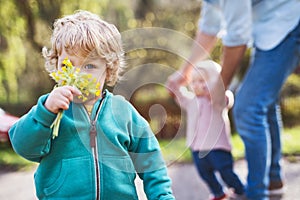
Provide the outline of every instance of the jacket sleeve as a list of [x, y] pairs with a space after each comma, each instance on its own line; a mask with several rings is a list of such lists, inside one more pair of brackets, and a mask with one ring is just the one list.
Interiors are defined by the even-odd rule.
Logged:
[[48, 95], [45, 95], [40, 97], [37, 104], [25, 115], [16, 123], [13, 125], [9, 131], [9, 135], [11, 142], [12, 146], [16, 153], [27, 159], [31, 161], [39, 162], [42, 157], [49, 153], [50, 149], [52, 133], [52, 129], [50, 127], [56, 116], [57, 115], [49, 111], [44, 107], [44, 103]]
[[160, 146], [147, 121], [139, 115], [137, 111], [132, 107], [132, 123], [130, 129], [131, 136], [130, 155], [134, 163], [135, 169], [139, 176], [143, 180], [144, 186], [144, 190], [149, 200], [159, 199], [160, 200], [171, 199], [175, 199], [172, 193], [171, 185], [171, 181], [167, 173], [167, 168], [161, 153]]
[[203, 32], [210, 35], [221, 35], [223, 42], [226, 46], [237, 46], [246, 44], [250, 41], [251, 37], [252, 15], [251, 0], [246, 0], [242, 1], [236, 0], [232, 0], [230, 1], [203, 1], [201, 9], [201, 15], [198, 28]]
[[226, 102], [227, 108], [230, 109], [233, 107], [234, 103], [234, 97], [233, 93], [229, 90], [226, 90], [225, 92]]
[[171, 93], [172, 96], [180, 107], [184, 109], [189, 105], [190, 101], [190, 100], [194, 98], [194, 93], [193, 93], [189, 91], [188, 90], [185, 85], [181, 85], [179, 82], [180, 79], [182, 79], [182, 75], [180, 71], [177, 71], [171, 75], [168, 79], [166, 83], [167, 90]]

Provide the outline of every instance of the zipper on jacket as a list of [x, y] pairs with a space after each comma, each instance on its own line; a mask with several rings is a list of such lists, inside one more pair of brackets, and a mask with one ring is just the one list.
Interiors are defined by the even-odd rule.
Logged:
[[98, 154], [97, 139], [97, 134], [96, 123], [101, 109], [103, 100], [104, 100], [105, 96], [106, 93], [103, 93], [103, 95], [102, 99], [101, 99], [94, 118], [95, 119], [91, 119], [91, 116], [88, 115], [88, 118], [90, 122], [91, 126], [89, 134], [90, 134], [90, 146], [92, 151], [94, 162], [95, 170], [95, 174], [96, 196], [96, 200], [100, 200], [100, 175]]
[[94, 160], [95, 172], [96, 190], [96, 200], [100, 200], [100, 179], [99, 164], [97, 144], [97, 135], [96, 126], [96, 122], [94, 119], [92, 122], [91, 120], [90, 138], [90, 144], [92, 151]]

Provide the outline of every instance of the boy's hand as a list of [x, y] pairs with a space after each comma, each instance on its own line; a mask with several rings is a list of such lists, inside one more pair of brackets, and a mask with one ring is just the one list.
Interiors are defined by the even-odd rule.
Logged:
[[74, 94], [76, 96], [81, 95], [81, 93], [76, 87], [68, 86], [61, 86], [63, 87], [58, 87], [52, 90], [52, 91], [49, 95], [44, 105], [50, 111], [54, 113], [58, 113], [60, 109], [67, 110], [69, 107], [70, 102], [73, 101]]

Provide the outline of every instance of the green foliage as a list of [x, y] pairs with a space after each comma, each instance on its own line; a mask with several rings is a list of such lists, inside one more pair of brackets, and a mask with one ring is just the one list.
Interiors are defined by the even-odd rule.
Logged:
[[287, 96], [281, 100], [281, 105], [282, 117], [284, 125], [288, 127], [299, 125], [300, 107], [300, 103], [299, 105], [300, 100], [300, 96]]
[[9, 170], [9, 171], [13, 170], [17, 170], [28, 169], [33, 166], [33, 163], [21, 157], [14, 152], [9, 143], [0, 143], [0, 149], [1, 153], [0, 160], [0, 169], [3, 170]]
[[282, 95], [283, 99], [285, 97], [297, 96], [300, 96], [300, 78], [299, 74], [291, 74], [288, 78], [286, 83], [285, 84], [283, 88]]
[[284, 133], [282, 136], [282, 144], [283, 154], [290, 156], [295, 155], [299, 155], [300, 153], [300, 144], [299, 146], [300, 137], [299, 130], [300, 132], [300, 127], [299, 125], [292, 128], [288, 128], [284, 129]]
[[185, 114], [181, 110], [162, 85], [155, 85], [149, 84], [138, 89], [133, 95], [131, 101], [132, 103], [144, 118], [149, 122], [152, 129], [156, 136], [161, 139], [169, 139], [177, 137], [178, 135], [182, 135], [185, 131]]
[[[138, 106], [138, 110], [149, 119], [148, 112], [145, 107], [150, 109], [153, 104], [162, 104], [168, 114], [165, 128], [160, 127], [162, 118], [154, 116], [151, 123], [157, 130], [158, 135], [169, 135], [176, 132], [182, 119], [180, 111], [168, 95], [166, 90], [157, 89], [157, 85], [153, 84], [154, 90], [150, 91], [142, 86], [152, 81], [163, 85], [169, 75], [181, 66], [189, 54], [191, 43], [196, 33], [201, 5], [201, 1], [189, 0], [183, 2], [178, 0], [170, 1], [138, 0], [133, 1], [129, 0], [65, 0], [16, 0], [12, 1], [0, 0], [0, 16], [2, 20], [0, 26], [0, 105], [13, 114], [23, 115], [37, 100], [40, 95], [50, 91], [54, 85], [44, 67], [44, 60], [41, 55], [41, 48], [45, 46], [50, 47], [51, 28], [54, 20], [64, 15], [72, 14], [76, 10], [88, 10], [97, 14], [107, 21], [116, 25], [123, 37], [128, 31], [143, 28], [159, 27], [165, 30], [174, 30], [172, 34], [163, 31], [148, 37], [135, 35], [131, 38], [126, 38], [125, 50], [126, 56], [127, 72], [143, 66], [146, 70], [136, 70], [135, 77], [142, 81], [138, 86], [138, 90], [133, 93], [140, 98], [131, 98], [132, 102]], [[285, 124], [295, 125], [299, 109], [292, 109], [290, 105], [297, 106], [296, 99], [289, 98], [299, 96], [299, 76], [291, 76], [283, 90], [283, 113]], [[210, 55], [213, 60], [220, 62], [220, 56], [222, 49], [221, 40]], [[250, 51], [248, 50], [237, 78], [242, 77], [246, 70], [249, 60]], [[131, 83], [127, 83], [127, 87], [134, 87], [136, 79]], [[155, 90], [161, 90], [160, 94], [150, 95]], [[161, 71], [161, 68], [155, 68], [156, 64], [169, 71]], [[128, 43], [134, 48], [128, 48]], [[151, 97], [157, 97], [156, 101]]]
[[[0, 0], [0, 16], [2, 20], [0, 28], [0, 104], [9, 106], [19, 104], [30, 105], [36, 102], [37, 97], [51, 89], [54, 84], [49, 78], [44, 69], [44, 61], [41, 55], [41, 48], [44, 46], [50, 46], [51, 27], [55, 19], [65, 15], [71, 14], [76, 10], [88, 10], [97, 14], [109, 22], [115, 24], [121, 32], [131, 29], [146, 27], [161, 27], [173, 29], [187, 34], [192, 37], [194, 35], [198, 18], [200, 3], [196, 1], [192, 0], [187, 1], [183, 6], [181, 2], [164, 2], [148, 0], [140, 1], [134, 1], [126, 0], [122, 1], [114, 0], [106, 0], [102, 1], [94, 0], [70, 0], [66, 1], [58, 0], [47, 0], [43, 1], [33, 0], [20, 0], [10, 1]], [[169, 66], [179, 66], [182, 61], [177, 55], [175, 56], [168, 52], [145, 49], [137, 52], [127, 52], [127, 65], [132, 67], [144, 63], [154, 62], [166, 64]], [[179, 21], [175, 13], [181, 16]], [[146, 2], [147, 7], [143, 7]]]
[[17, 17], [18, 13], [14, 4], [13, 1], [0, 1], [1, 5], [0, 10], [0, 15], [2, 22], [0, 25], [0, 33], [1, 37], [0, 44], [0, 81], [0, 101], [17, 102], [18, 96], [18, 83], [17, 79], [22, 73], [25, 67], [25, 48], [22, 39], [24, 35], [25, 26], [24, 19]]
[[165, 160], [167, 165], [168, 165], [179, 162], [191, 162], [192, 160], [190, 149], [186, 147], [186, 142], [184, 137], [181, 137], [181, 138], [169, 140], [159, 140], [160, 145], [162, 152], [162, 154]]
[[300, 107], [300, 76], [297, 74], [292, 74], [287, 80], [283, 88], [281, 98], [281, 105], [282, 117], [284, 125], [288, 127], [299, 125]]

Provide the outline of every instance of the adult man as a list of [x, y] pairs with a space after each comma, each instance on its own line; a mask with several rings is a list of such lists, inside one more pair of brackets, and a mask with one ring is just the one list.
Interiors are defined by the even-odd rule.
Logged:
[[216, 43], [218, 34], [222, 33], [221, 30], [225, 30], [222, 35], [223, 49], [222, 70], [221, 75], [226, 89], [230, 83], [232, 78], [242, 59], [248, 44], [252, 41], [253, 47], [250, 66], [236, 95], [236, 103], [234, 107], [234, 115], [236, 127], [238, 132], [241, 136], [245, 145], [246, 157], [248, 164], [248, 173], [246, 193], [248, 199], [259, 200], [265, 200], [275, 190], [282, 189], [283, 185], [280, 163], [281, 154], [280, 133], [281, 125], [280, 108], [278, 105], [278, 101], [280, 90], [289, 74], [294, 70], [299, 63], [300, 57], [300, 0], [275, 0], [271, 1], [265, 0], [207, 0], [202, 3], [201, 17], [199, 23], [199, 29], [196, 39], [196, 43], [193, 48], [191, 56], [183, 66], [182, 71], [186, 81], [194, 64], [204, 57], [206, 51], [210, 52]]

